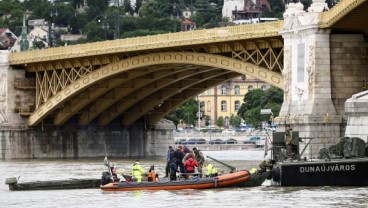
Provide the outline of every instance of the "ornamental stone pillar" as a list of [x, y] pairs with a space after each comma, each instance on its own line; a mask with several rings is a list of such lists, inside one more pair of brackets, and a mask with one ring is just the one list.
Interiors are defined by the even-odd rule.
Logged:
[[340, 124], [342, 120], [340, 115], [337, 115], [331, 96], [330, 52], [330, 31], [325, 29], [319, 29], [319, 13], [328, 10], [327, 4], [322, 0], [314, 0], [308, 11], [304, 11], [303, 4], [299, 3], [301, 2], [288, 4], [284, 16], [285, 23], [284, 30], [280, 32], [284, 39], [284, 68], [282, 72], [284, 79], [284, 102], [281, 109], [279, 118], [275, 119], [279, 122], [279, 131], [284, 131], [284, 123], [290, 124], [294, 131], [298, 131], [301, 138], [313, 138], [309, 147], [305, 153], [307, 157], [313, 157], [323, 147], [328, 147], [336, 142], [340, 137]]

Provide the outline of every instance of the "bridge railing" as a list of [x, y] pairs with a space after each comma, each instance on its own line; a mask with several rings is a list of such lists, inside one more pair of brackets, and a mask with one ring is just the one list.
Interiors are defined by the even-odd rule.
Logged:
[[14, 53], [10, 54], [10, 64], [22, 64], [43, 61], [47, 61], [68, 58], [74, 58], [94, 55], [141, 50], [179, 46], [188, 45], [192, 45], [200, 43], [206, 43], [219, 42], [223, 40], [232, 40], [245, 39], [274, 36], [278, 35], [278, 31], [282, 29], [284, 25], [284, 21], [277, 21], [273, 22], [269, 22], [256, 24], [250, 24], [233, 26], [210, 29], [184, 32], [162, 34], [158, 35], [140, 37], [114, 40], [68, 46], [22, 52]]
[[363, 3], [368, 0], [342, 0], [333, 7], [330, 11], [321, 13], [321, 26], [324, 27], [330, 27], [333, 23], [337, 21], [341, 18], [347, 14], [353, 9], [357, 6]]

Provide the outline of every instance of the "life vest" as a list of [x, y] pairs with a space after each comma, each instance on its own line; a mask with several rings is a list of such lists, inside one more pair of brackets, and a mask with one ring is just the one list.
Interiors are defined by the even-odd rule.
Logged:
[[141, 182], [142, 176], [141, 174], [145, 173], [144, 172], [144, 170], [143, 170], [138, 162], [134, 163], [134, 164], [132, 168], [132, 177], [133, 175], [136, 179], [137, 177], [137, 182]]
[[146, 181], [155, 182], [157, 182], [156, 175], [154, 171], [152, 169], [148, 174], [146, 178]]
[[211, 177], [213, 175], [217, 174], [218, 172], [216, 168], [211, 164], [209, 164], [206, 166], [207, 170], [207, 175]]

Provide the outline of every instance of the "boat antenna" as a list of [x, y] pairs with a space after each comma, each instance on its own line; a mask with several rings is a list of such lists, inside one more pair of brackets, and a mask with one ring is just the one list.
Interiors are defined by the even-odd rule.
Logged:
[[104, 146], [105, 152], [104, 165], [107, 166], [109, 174], [110, 174], [111, 178], [113, 177], [111, 168], [110, 163], [107, 158], [107, 154], [106, 143], [104, 139]]

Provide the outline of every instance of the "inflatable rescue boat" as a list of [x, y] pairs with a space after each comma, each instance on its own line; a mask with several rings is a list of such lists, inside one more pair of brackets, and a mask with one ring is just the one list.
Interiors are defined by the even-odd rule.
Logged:
[[238, 172], [226, 174], [219, 176], [211, 178], [201, 178], [181, 180], [172, 181], [166, 180], [168, 181], [149, 182], [143, 181], [139, 183], [137, 182], [114, 182], [103, 185], [102, 184], [100, 188], [105, 191], [123, 191], [146, 190], [170, 190], [193, 189], [205, 189], [225, 187], [233, 187], [237, 185], [237, 184], [241, 184], [250, 179], [250, 174], [247, 170], [243, 170]]

